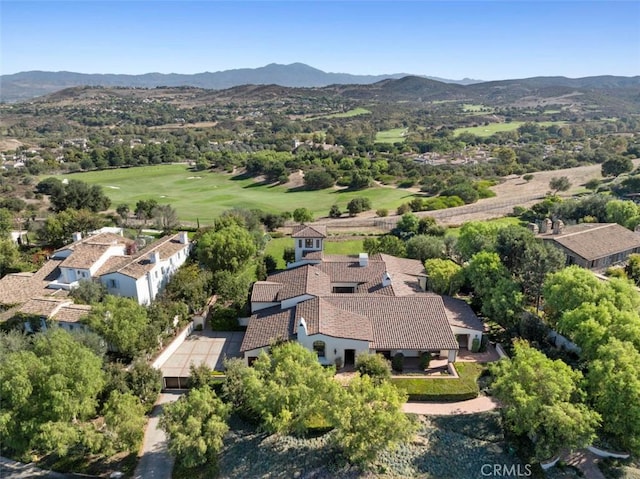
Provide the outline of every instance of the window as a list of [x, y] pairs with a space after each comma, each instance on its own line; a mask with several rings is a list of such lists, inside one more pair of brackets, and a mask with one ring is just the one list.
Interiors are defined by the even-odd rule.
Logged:
[[325, 356], [325, 350], [326, 346], [324, 341], [315, 341], [313, 344], [313, 349], [316, 353], [319, 358], [324, 358]]
[[301, 248], [302, 248], [302, 240], [300, 240], [302, 239], [298, 240], [298, 247]]
[[313, 239], [305, 239], [305, 248], [313, 248]]
[[118, 284], [117, 280], [113, 279], [109, 279], [107, 284], [108, 288], [118, 288]]
[[334, 286], [332, 289], [332, 293], [343, 294], [347, 293], [351, 294], [355, 293], [355, 287], [351, 286]]

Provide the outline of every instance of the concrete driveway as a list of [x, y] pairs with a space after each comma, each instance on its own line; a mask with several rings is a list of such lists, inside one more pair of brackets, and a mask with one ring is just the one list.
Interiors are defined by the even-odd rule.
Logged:
[[140, 458], [134, 474], [134, 479], [171, 479], [174, 462], [173, 457], [168, 453], [167, 439], [165, 433], [158, 427], [159, 419], [162, 413], [163, 405], [177, 400], [184, 392], [169, 392], [161, 394], [153, 410], [148, 423], [143, 442]]

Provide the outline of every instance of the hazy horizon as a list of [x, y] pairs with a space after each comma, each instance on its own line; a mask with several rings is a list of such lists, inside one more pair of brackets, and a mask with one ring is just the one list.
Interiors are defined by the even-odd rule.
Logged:
[[251, 2], [205, 1], [186, 2], [164, 1], [44, 1], [40, 2], [3, 0], [0, 6], [0, 73], [4, 75], [27, 71], [64, 71], [93, 74], [189, 74], [261, 67], [273, 63], [281, 64], [302, 63], [326, 72], [365, 75], [413, 74], [453, 80], [468, 78], [486, 81], [541, 76], [564, 76], [572, 78], [603, 75], [636, 76], [640, 71], [640, 2], [612, 1], [531, 1], [403, 2], [377, 1], [257, 1]]

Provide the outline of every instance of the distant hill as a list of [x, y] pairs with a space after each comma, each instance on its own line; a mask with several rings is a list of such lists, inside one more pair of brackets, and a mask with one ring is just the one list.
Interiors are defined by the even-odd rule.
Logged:
[[[399, 79], [410, 75], [406, 73], [400, 73], [384, 75], [355, 75], [344, 73], [328, 73], [301, 63], [294, 63], [289, 65], [273, 64], [253, 69], [249, 68], [193, 74], [192, 75], [151, 73], [140, 75], [100, 74], [88, 74], [69, 72], [56, 72], [32, 71], [0, 76], [0, 101], [7, 103], [26, 100], [58, 91], [66, 88], [78, 86], [131, 87], [152, 88], [162, 86], [170, 87], [189, 86], [210, 89], [225, 89], [246, 84], [261, 85], [273, 84], [288, 87], [322, 87], [330, 85], [371, 84], [389, 79]], [[465, 85], [476, 83], [480, 81], [466, 78], [458, 81], [432, 77], [421, 77], [445, 83]]]

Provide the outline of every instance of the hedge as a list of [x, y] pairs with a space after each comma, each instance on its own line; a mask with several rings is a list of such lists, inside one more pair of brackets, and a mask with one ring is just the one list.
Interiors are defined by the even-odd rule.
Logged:
[[459, 379], [449, 378], [426, 378], [404, 377], [394, 377], [390, 380], [399, 389], [407, 393], [410, 401], [430, 401], [453, 402], [462, 401], [476, 398], [479, 394], [479, 389], [477, 381], [484, 368], [483, 365], [475, 363], [456, 363], [455, 367], [459, 375]]

